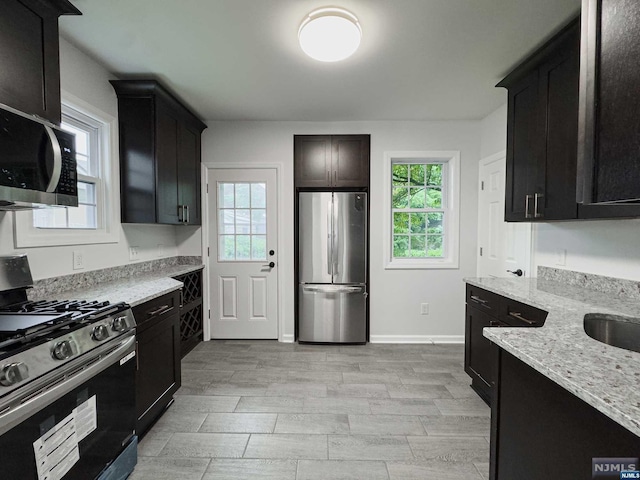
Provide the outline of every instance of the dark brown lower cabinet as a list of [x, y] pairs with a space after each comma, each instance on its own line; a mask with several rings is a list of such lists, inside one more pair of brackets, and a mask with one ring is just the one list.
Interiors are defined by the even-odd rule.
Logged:
[[[553, 479], [592, 480], [592, 459], [605, 457], [636, 458], [640, 455], [640, 438], [565, 389], [502, 349], [498, 349], [495, 361], [496, 382], [492, 407], [490, 480], [530, 480]], [[612, 476], [597, 476], [599, 480], [621, 478], [619, 473]]]
[[466, 290], [465, 350], [465, 360], [464, 365], [465, 371], [472, 379], [471, 388], [490, 406], [492, 401], [492, 392], [495, 381], [495, 359], [498, 353], [498, 347], [485, 337], [483, 330], [487, 327], [541, 327], [546, 320], [547, 312], [499, 295], [472, 285], [468, 284]]
[[465, 344], [465, 372], [472, 378], [472, 382], [471, 386], [486, 403], [490, 405], [491, 399], [491, 388], [494, 379], [492, 370], [494, 361], [493, 363], [491, 356], [495, 353], [495, 347], [492, 342], [483, 336], [483, 329], [486, 327], [501, 326], [505, 325], [487, 314], [473, 307], [467, 306], [466, 315], [465, 335], [467, 340]]
[[138, 325], [136, 334], [137, 346], [136, 400], [137, 420], [136, 432], [141, 437], [164, 411], [173, 399], [173, 395], [181, 385], [180, 326], [179, 306], [180, 302], [180, 292], [176, 291], [132, 308]]

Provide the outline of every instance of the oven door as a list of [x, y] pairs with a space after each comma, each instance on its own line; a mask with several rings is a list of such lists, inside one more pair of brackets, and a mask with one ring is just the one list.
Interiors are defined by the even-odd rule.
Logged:
[[135, 336], [128, 335], [115, 346], [103, 345], [110, 348], [86, 355], [90, 357], [68, 369], [63, 377], [58, 371], [59, 383], [44, 387], [37, 385], [21, 395], [19, 404], [0, 414], [0, 451], [3, 459], [0, 476], [9, 479], [60, 480], [88, 480], [96, 478], [118, 455], [128, 444], [134, 435], [135, 421]]

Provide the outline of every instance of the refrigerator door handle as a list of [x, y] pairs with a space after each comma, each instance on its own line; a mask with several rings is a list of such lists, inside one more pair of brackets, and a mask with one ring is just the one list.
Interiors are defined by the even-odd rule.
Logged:
[[332, 243], [333, 235], [332, 226], [333, 204], [332, 200], [329, 200], [327, 208], [327, 238], [326, 242], [327, 254], [327, 273], [332, 276], [333, 275], [332, 268], [333, 267], [332, 260]]
[[[338, 197], [335, 195], [333, 195], [333, 240], [332, 251], [333, 273], [334, 277], [340, 274], [339, 268], [340, 258], [340, 239], [339, 234], [340, 230], [339, 219], [339, 215], [341, 210], [341, 206]], [[334, 283], [337, 280], [334, 278]]]
[[303, 291], [306, 292], [331, 293], [362, 293], [366, 294], [365, 288], [362, 286], [346, 286], [324, 285], [310, 285], [308, 286], [303, 286]]

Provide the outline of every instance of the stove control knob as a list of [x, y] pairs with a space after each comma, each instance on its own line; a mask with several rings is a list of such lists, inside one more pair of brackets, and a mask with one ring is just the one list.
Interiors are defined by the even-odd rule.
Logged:
[[102, 341], [108, 338], [109, 336], [109, 331], [106, 325], [102, 324], [94, 327], [91, 334], [92, 338], [96, 341]]
[[27, 365], [21, 362], [17, 362], [3, 366], [0, 372], [0, 384], [4, 386], [11, 386], [16, 384], [28, 378], [29, 377]]
[[127, 321], [126, 316], [122, 316], [114, 319], [112, 323], [112, 330], [116, 332], [120, 332], [125, 330], [127, 327]]
[[74, 344], [70, 341], [64, 340], [66, 341], [57, 342], [54, 346], [52, 351], [52, 355], [55, 359], [60, 360], [64, 360], [69, 358], [74, 355], [77, 351]]

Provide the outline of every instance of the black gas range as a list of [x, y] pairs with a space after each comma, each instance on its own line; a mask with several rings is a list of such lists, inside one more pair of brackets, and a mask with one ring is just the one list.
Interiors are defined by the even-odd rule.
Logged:
[[135, 458], [135, 320], [128, 304], [97, 301], [63, 300], [29, 301], [26, 296], [32, 280], [26, 256], [0, 257], [0, 449], [10, 460], [6, 478], [61, 479], [65, 480], [105, 478], [123, 452]]

